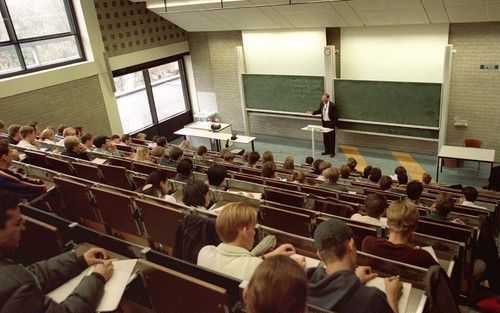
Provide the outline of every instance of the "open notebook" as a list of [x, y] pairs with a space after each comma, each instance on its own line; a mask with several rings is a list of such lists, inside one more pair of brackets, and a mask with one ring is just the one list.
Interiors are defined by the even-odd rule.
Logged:
[[[106, 283], [104, 293], [96, 310], [98, 312], [104, 312], [113, 311], [117, 309], [123, 294], [127, 285], [136, 276], [132, 273], [137, 262], [137, 259], [127, 259], [125, 260], [121, 260], [113, 261], [114, 272], [111, 278]], [[91, 266], [75, 277], [71, 279], [59, 287], [47, 294], [53, 301], [60, 303], [66, 299], [73, 291], [84, 277], [91, 274], [93, 271], [94, 266]]]
[[[410, 293], [412, 286], [411, 284], [406, 282], [402, 282], [403, 286], [402, 296], [401, 297], [399, 301], [398, 306], [399, 313], [403, 313], [407, 311], [406, 310], [408, 303]], [[375, 287], [379, 289], [385, 293], [385, 287], [384, 278], [380, 277], [377, 277], [367, 282], [365, 285], [371, 287]]]

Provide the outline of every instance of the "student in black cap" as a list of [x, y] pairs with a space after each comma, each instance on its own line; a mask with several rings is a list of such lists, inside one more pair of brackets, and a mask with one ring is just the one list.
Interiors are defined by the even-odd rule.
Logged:
[[314, 236], [315, 246], [319, 257], [325, 264], [308, 270], [307, 275], [309, 283], [308, 303], [322, 308], [340, 313], [349, 312], [366, 313], [391, 312], [398, 313], [398, 302], [402, 292], [402, 284], [397, 277], [384, 278], [387, 297], [383, 292], [374, 287], [368, 287], [363, 284], [377, 276], [377, 274], [372, 272], [370, 267], [364, 266], [357, 266], [357, 252], [352, 230], [342, 221], [331, 219], [321, 223], [315, 231]]

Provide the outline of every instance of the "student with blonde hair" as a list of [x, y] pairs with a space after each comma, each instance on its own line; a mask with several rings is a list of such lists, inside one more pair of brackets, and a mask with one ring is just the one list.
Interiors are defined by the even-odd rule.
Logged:
[[412, 202], [407, 200], [403, 201], [397, 200], [391, 202], [386, 212], [387, 218], [387, 223], [389, 230], [389, 238], [387, 239], [369, 236], [364, 239], [362, 243], [362, 251], [382, 257], [417, 266], [427, 268], [433, 265], [438, 265], [434, 258], [426, 251], [412, 245], [413, 234], [416, 228], [419, 218], [419, 212], [417, 206]]
[[136, 152], [136, 153], [132, 158], [132, 160], [147, 163], [153, 163], [150, 158], [149, 155], [149, 150], [145, 147], [139, 147]]
[[222, 242], [217, 247], [211, 245], [203, 247], [199, 253], [197, 263], [199, 265], [242, 280], [250, 280], [257, 266], [265, 259], [280, 254], [289, 256], [295, 254], [295, 248], [290, 244], [284, 244], [272, 251], [260, 257], [254, 255], [249, 251], [254, 247], [255, 229], [257, 222], [257, 214], [256, 209], [240, 202], [226, 204], [216, 219], [216, 231]]
[[292, 174], [292, 175], [291, 179], [293, 183], [299, 183], [301, 184], [306, 183], [306, 178], [305, 174], [301, 171], [294, 171]]
[[56, 144], [55, 139], [55, 133], [52, 129], [48, 128], [45, 128], [47, 129], [43, 130], [40, 136], [40, 140], [43, 142], [50, 144]]
[[[286, 256], [278, 255], [265, 260], [257, 267], [252, 278], [243, 293], [243, 297], [246, 307], [246, 312], [251, 313], [303, 313], [307, 312], [306, 306], [307, 294], [307, 281], [305, 273], [302, 267], [294, 260]], [[286, 288], [277, 288], [277, 286], [286, 286]]]
[[270, 151], [265, 151], [262, 156], [262, 163], [269, 162], [274, 162], [274, 158], [272, 152]]

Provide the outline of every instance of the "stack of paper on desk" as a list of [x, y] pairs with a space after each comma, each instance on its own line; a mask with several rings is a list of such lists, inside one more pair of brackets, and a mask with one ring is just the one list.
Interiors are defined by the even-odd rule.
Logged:
[[[103, 296], [96, 310], [98, 312], [104, 312], [113, 311], [117, 309], [123, 294], [128, 283], [132, 280], [134, 268], [137, 262], [137, 259], [128, 259], [122, 260], [113, 261], [113, 265], [114, 269], [113, 274], [110, 279], [106, 282]], [[47, 294], [53, 301], [60, 303], [64, 301], [74, 290], [85, 276], [89, 275], [93, 272], [94, 266], [91, 266], [78, 275], [54, 290]]]
[[[399, 313], [403, 313], [407, 311], [406, 310], [408, 303], [410, 293], [412, 286], [411, 284], [406, 282], [402, 282], [403, 286], [402, 296], [401, 297], [398, 304], [398, 309]], [[371, 287], [376, 287], [385, 293], [385, 287], [384, 278], [378, 277], [375, 278], [367, 282], [365, 285]]]

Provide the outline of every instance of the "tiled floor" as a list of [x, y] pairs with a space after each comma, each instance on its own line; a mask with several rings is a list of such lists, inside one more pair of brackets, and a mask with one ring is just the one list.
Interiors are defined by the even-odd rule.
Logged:
[[[423, 172], [428, 172], [435, 180], [436, 172], [436, 166], [437, 160], [435, 155], [430, 155], [383, 150], [364, 147], [350, 146], [338, 146], [336, 157], [332, 159], [328, 156], [321, 156], [323, 145], [321, 141], [316, 142], [316, 156], [329, 161], [338, 166], [345, 163], [348, 157], [355, 157], [358, 161], [358, 169], [363, 169], [365, 164], [380, 167], [382, 170], [383, 174], [392, 175], [395, 168], [400, 165], [405, 166], [408, 171], [410, 179], [420, 179]], [[255, 142], [255, 149], [261, 153], [267, 150], [272, 151], [276, 160], [283, 160], [288, 155], [292, 155], [297, 163], [304, 162], [306, 157], [311, 155], [311, 143], [309, 140], [295, 139], [263, 135], [255, 135], [257, 138]], [[481, 164], [480, 172], [477, 171], [477, 163], [470, 162], [466, 162], [463, 168], [459, 169], [443, 168], [442, 172], [439, 176], [439, 182], [450, 185], [454, 184], [471, 185], [477, 187], [487, 186], [489, 173], [489, 166], [485, 164]], [[246, 146], [238, 146], [241, 148], [250, 149], [250, 145]]]

